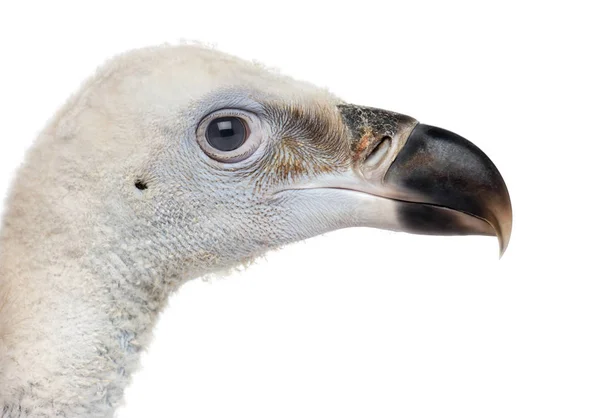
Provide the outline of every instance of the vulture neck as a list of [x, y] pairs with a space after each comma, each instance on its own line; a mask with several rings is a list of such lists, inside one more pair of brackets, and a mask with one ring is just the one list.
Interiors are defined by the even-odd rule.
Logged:
[[83, 211], [68, 219], [62, 213], [41, 213], [37, 210], [23, 210], [21, 197], [18, 188], [8, 209], [0, 238], [0, 417], [63, 416], [110, 417], [122, 398], [124, 389], [138, 364], [140, 352], [149, 342], [151, 330], [170, 293], [182, 282], [176, 276], [145, 259], [141, 264], [139, 258], [152, 252], [152, 248], [128, 248], [125, 240], [111, 228], [98, 228], [98, 219], [81, 220], [87, 216]]

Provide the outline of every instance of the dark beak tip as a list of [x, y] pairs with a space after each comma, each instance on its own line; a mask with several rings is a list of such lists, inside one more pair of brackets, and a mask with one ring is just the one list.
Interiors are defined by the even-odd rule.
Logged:
[[499, 225], [497, 231], [497, 235], [499, 243], [499, 259], [503, 259], [502, 258], [506, 251], [510, 241], [512, 232], [512, 210], [510, 210], [508, 215], [507, 220]]
[[[512, 226], [512, 208], [507, 187], [499, 171], [486, 154], [471, 142], [460, 136], [444, 129], [418, 123], [413, 129], [406, 142], [387, 172], [385, 178], [387, 184], [403, 191], [417, 203], [421, 203], [418, 214], [412, 213], [408, 217], [405, 209], [401, 219], [407, 224], [412, 225], [413, 232], [441, 235], [496, 235], [499, 243], [499, 257], [503, 256], [509, 244]], [[452, 216], [445, 211], [433, 210], [430, 205], [456, 211]]]
[[507, 249], [509, 243], [510, 237], [505, 237], [502, 235], [498, 235], [499, 249], [499, 259], [502, 259]]

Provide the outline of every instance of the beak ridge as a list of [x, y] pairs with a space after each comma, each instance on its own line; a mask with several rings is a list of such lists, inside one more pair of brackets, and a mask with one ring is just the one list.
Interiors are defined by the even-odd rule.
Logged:
[[512, 226], [512, 208], [507, 188], [501, 175], [493, 163], [486, 154], [466, 139], [447, 130], [423, 124], [417, 124], [410, 134], [406, 142], [390, 166], [384, 178], [384, 185], [394, 190], [403, 190], [401, 201], [414, 203], [410, 205], [399, 205], [398, 216], [401, 224], [408, 225], [407, 232], [443, 235], [496, 235], [499, 241], [501, 257], [508, 245]]

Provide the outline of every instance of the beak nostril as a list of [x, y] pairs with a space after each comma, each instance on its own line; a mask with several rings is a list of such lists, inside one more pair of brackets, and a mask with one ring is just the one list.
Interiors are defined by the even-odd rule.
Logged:
[[390, 136], [383, 136], [378, 143], [372, 150], [366, 158], [364, 163], [366, 167], [373, 168], [379, 165], [385, 158], [392, 144], [392, 140]]

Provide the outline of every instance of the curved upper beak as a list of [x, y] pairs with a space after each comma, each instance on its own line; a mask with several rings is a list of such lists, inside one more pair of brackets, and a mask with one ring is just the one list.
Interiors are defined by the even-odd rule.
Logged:
[[415, 205], [402, 205], [397, 214], [408, 232], [444, 235], [462, 235], [466, 234], [495, 235], [499, 238], [501, 256], [509, 244], [512, 225], [512, 210], [509, 194], [502, 176], [487, 155], [473, 144], [460, 136], [444, 129], [417, 123], [384, 176], [384, 184], [403, 191], [404, 196], [408, 195]]
[[345, 105], [340, 107], [340, 111], [351, 133], [353, 144], [363, 143], [352, 148], [357, 151], [355, 171], [362, 173], [360, 191], [395, 199], [396, 219], [400, 230], [413, 233], [441, 235], [489, 235], [498, 237], [501, 256], [508, 246], [512, 225], [512, 210], [509, 194], [504, 181], [498, 170], [486, 154], [466, 139], [447, 130], [422, 124], [407, 116], [376, 109]]

